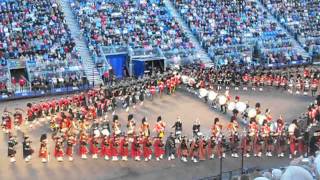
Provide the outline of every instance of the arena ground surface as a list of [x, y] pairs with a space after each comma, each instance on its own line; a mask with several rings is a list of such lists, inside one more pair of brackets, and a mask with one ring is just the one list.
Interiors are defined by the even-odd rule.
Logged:
[[[117, 162], [105, 161], [101, 158], [97, 160], [90, 159], [81, 160], [77, 155], [73, 163], [67, 161], [60, 163], [51, 158], [49, 163], [43, 165], [37, 156], [39, 147], [39, 138], [42, 133], [49, 132], [48, 125], [44, 124], [28, 132], [33, 142], [33, 147], [37, 151], [30, 163], [25, 163], [22, 158], [22, 146], [20, 142], [17, 148], [17, 162], [11, 165], [7, 156], [7, 140], [4, 134], [0, 133], [1, 142], [0, 143], [0, 179], [6, 180], [7, 179], [75, 179], [79, 180], [84, 179], [124, 180], [128, 179], [133, 180], [168, 179], [198, 179], [201, 177], [216, 175], [219, 173], [219, 159], [209, 160], [195, 164], [191, 162], [183, 163], [179, 160], [170, 161], [164, 160], [158, 162], [154, 160], [150, 162], [134, 162], [132, 159], [127, 162]], [[194, 120], [199, 117], [201, 124], [201, 130], [204, 134], [208, 134], [214, 117], [220, 117], [226, 124], [230, 117], [230, 114], [224, 115], [217, 111], [212, 110], [204, 103], [195, 96], [189, 93], [181, 91], [172, 96], [165, 96], [161, 99], [158, 97], [151, 101], [147, 100], [144, 106], [131, 110], [135, 118], [139, 125], [143, 116], [147, 117], [151, 127], [155, 124], [157, 116], [161, 115], [167, 124], [167, 133], [172, 130], [168, 128], [173, 124], [179, 115], [183, 122], [183, 132], [190, 136], [192, 133], [191, 128]], [[314, 99], [311, 97], [284, 93], [279, 90], [266, 90], [263, 92], [255, 92], [251, 91], [243, 92], [239, 91], [235, 92], [231, 92], [232, 96], [239, 95], [242, 101], [248, 100], [252, 106], [257, 102], [261, 103], [263, 109], [270, 108], [274, 117], [278, 117], [281, 114], [288, 122], [304, 113], [307, 106]], [[264, 157], [260, 158], [249, 157], [244, 159], [245, 168], [258, 167], [262, 169], [274, 167], [287, 166], [290, 160], [287, 158], [279, 159], [275, 157], [269, 158]], [[5, 108], [12, 109], [19, 107], [25, 109], [28, 102], [34, 102], [47, 100], [53, 97], [38, 98], [5, 102], [1, 102], [0, 107], [1, 111]], [[235, 159], [229, 156], [223, 160], [223, 171], [228, 171], [241, 168], [241, 158]], [[117, 110], [122, 124], [126, 123], [128, 113], [122, 110]], [[18, 132], [18, 140], [22, 143], [22, 134]], [[50, 151], [53, 152], [52, 142], [50, 142]]]

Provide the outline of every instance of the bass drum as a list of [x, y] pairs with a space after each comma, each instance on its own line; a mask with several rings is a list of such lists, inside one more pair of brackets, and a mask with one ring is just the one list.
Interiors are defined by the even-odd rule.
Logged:
[[241, 113], [245, 111], [247, 107], [246, 103], [242, 102], [237, 102], [236, 105], [236, 109]]
[[213, 91], [209, 91], [208, 94], [208, 98], [210, 101], [214, 101], [216, 98], [218, 94], [217, 93]]
[[234, 111], [232, 110], [236, 109], [236, 103], [234, 102], [229, 102], [227, 106], [227, 107], [229, 111]]
[[251, 107], [248, 111], [248, 117], [250, 118], [254, 118], [256, 115], [257, 114], [256, 109], [252, 108]]
[[207, 96], [208, 92], [206, 89], [202, 88], [200, 89], [199, 90], [199, 97], [202, 98], [206, 96]]
[[183, 83], [184, 84], [188, 84], [189, 82], [189, 77], [184, 75], [183, 76], [182, 74], [181, 79]]
[[227, 103], [227, 99], [226, 96], [222, 95], [221, 95], [219, 96], [218, 97], [218, 101], [220, 105], [223, 105]]

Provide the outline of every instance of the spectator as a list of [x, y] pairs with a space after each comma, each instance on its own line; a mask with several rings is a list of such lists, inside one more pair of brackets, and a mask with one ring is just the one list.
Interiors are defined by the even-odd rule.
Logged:
[[25, 85], [26, 87], [26, 78], [25, 77], [21, 75], [19, 80], [20, 92], [23, 92], [24, 90]]

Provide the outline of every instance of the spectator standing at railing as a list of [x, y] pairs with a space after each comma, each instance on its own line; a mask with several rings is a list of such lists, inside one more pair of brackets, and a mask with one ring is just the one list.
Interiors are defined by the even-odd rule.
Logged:
[[6, 94], [7, 92], [7, 87], [5, 83], [4, 82], [0, 82], [0, 96], [2, 94]]
[[25, 84], [26, 86], [26, 78], [25, 77], [21, 75], [19, 81], [20, 92], [22, 92], [24, 89]]
[[108, 83], [109, 81], [109, 71], [105, 71], [103, 74], [103, 76], [102, 76], [105, 83]]
[[16, 89], [17, 82], [15, 78], [15, 77], [12, 77], [11, 81], [12, 85], [12, 89], [15, 93]]

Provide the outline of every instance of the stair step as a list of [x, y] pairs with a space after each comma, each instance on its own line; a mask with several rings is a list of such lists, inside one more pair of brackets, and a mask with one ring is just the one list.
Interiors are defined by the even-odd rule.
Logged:
[[59, 2], [61, 6], [64, 13], [66, 22], [71, 32], [72, 37], [75, 39], [76, 48], [78, 53], [81, 58], [83, 66], [86, 67], [84, 71], [88, 79], [91, 84], [94, 82], [95, 84], [102, 83], [103, 83], [99, 74], [96, 68], [89, 50], [87, 45], [83, 38], [81, 37], [80, 32], [80, 28], [77, 20], [71, 8], [68, 0], [59, 0]]

